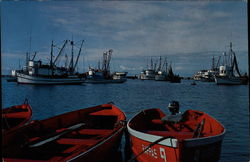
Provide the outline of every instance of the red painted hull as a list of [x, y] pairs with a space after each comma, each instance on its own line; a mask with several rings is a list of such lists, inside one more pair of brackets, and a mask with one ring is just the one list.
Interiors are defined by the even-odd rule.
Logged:
[[104, 161], [117, 151], [120, 143], [124, 128], [125, 128], [124, 121], [126, 118], [123, 112], [113, 104], [104, 104], [95, 107], [87, 108], [67, 113], [43, 120], [39, 121], [35, 121], [15, 131], [5, 135], [3, 142], [3, 153], [4, 161], [84, 161], [88, 162], [95, 161]]
[[32, 110], [31, 106], [27, 103], [25, 103], [25, 104], [13, 106], [8, 108], [3, 109], [2, 112], [2, 129], [5, 131], [10, 131], [18, 128], [29, 122], [32, 116]]
[[[219, 161], [221, 145], [225, 132], [224, 127], [217, 121], [208, 115], [202, 112], [191, 110], [186, 111], [183, 115], [182, 119], [179, 123], [164, 122], [160, 119], [166, 115], [159, 109], [149, 109], [141, 112], [136, 115], [129, 121], [127, 125], [129, 133], [130, 133], [132, 150], [134, 154], [136, 159], [140, 162], [149, 162], [153, 161], [166, 162], [184, 162], [193, 161], [212, 162]], [[196, 136], [196, 128], [201, 121], [205, 121], [202, 129], [199, 136]], [[160, 142], [154, 142], [158, 140]]]

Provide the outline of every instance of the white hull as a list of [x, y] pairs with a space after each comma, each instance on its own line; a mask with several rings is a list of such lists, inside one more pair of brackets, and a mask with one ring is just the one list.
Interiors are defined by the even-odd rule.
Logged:
[[32, 76], [20, 73], [17, 73], [17, 82], [21, 84], [28, 84], [45, 85], [50, 85], [67, 84], [80, 84], [84, 83], [84, 79], [76, 77], [59, 78], [50, 78], [42, 77]]
[[155, 75], [151, 75], [141, 74], [140, 79], [143, 80], [154, 80], [155, 79]]
[[238, 85], [242, 84], [242, 82], [240, 78], [236, 77], [221, 77], [215, 76], [215, 80], [216, 84], [221, 85]]

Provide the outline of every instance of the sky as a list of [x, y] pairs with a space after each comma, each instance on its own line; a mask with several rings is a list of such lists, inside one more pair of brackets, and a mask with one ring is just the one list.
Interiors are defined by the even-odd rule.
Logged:
[[[37, 53], [36, 58], [46, 62], [50, 56], [50, 47], [52, 39], [58, 47], [62, 45], [64, 40], [68, 39], [72, 39], [77, 42], [79, 48], [79, 41], [84, 40], [82, 55], [79, 61], [79, 71], [86, 71], [89, 66], [96, 67], [104, 52], [113, 49], [111, 64], [111, 71], [126, 71], [131, 75], [139, 74], [142, 70], [147, 68], [151, 58], [155, 61], [159, 60], [159, 56], [166, 57], [169, 64], [171, 63], [174, 73], [184, 76], [191, 76], [201, 69], [208, 69], [211, 67], [212, 57], [218, 58], [224, 51], [228, 51], [230, 41], [233, 41], [233, 48], [236, 54], [241, 72], [247, 72], [248, 67], [247, 24], [247, 3], [243, 1], [212, 2], [178, 1], [70, 1], [35, 1], [12, 2], [2, 1], [1, 6], [2, 62], [2, 74], [10, 74], [11, 69], [17, 69], [24, 64], [26, 52]], [[74, 53], [77, 53], [78, 47]]]

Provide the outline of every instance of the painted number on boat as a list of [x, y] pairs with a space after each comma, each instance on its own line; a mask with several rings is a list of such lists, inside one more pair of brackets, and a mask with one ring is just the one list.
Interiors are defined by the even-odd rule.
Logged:
[[166, 154], [165, 149], [160, 147], [159, 150], [155, 148], [149, 148], [147, 149], [148, 146], [146, 146], [142, 144], [142, 149], [143, 151], [146, 150], [144, 153], [144, 154], [148, 154], [147, 155], [152, 157], [156, 159], [160, 158], [158, 156], [160, 155], [161, 160], [162, 159], [165, 161], [163, 162], [167, 162]]

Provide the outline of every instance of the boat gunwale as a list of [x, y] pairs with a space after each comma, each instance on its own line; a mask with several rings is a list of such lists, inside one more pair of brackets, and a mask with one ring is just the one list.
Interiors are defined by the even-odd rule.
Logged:
[[[25, 119], [17, 125], [13, 127], [6, 130], [5, 131], [4, 133], [11, 132], [20, 127], [27, 125], [31, 120], [33, 113], [31, 105], [28, 103], [23, 103], [25, 104], [10, 106], [12, 107], [8, 107], [4, 109], [2, 109], [2, 114], [2, 118], [5, 118], [5, 113], [3, 113], [3, 111], [11, 110], [13, 108], [18, 107], [18, 109], [22, 108], [23, 105], [26, 105], [26, 109], [29, 111], [25, 112], [25, 116], [26, 117], [22, 118]], [[28, 116], [26, 116], [27, 115], [28, 113]]]

